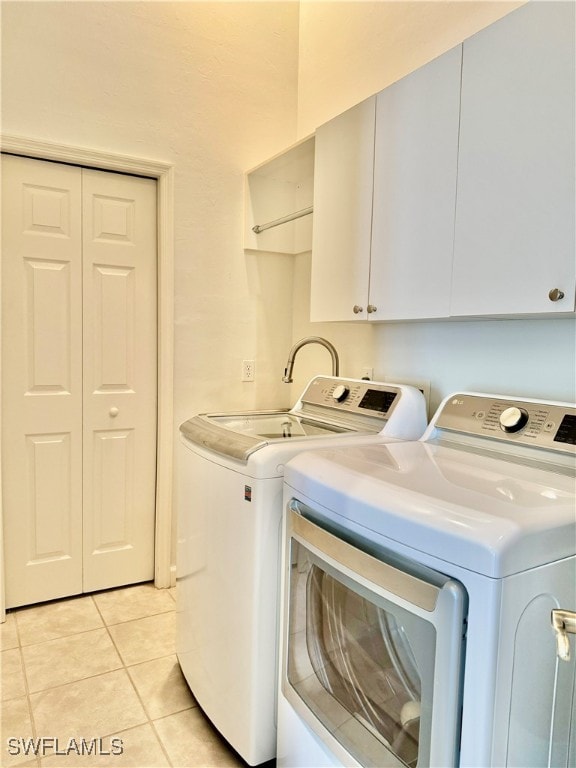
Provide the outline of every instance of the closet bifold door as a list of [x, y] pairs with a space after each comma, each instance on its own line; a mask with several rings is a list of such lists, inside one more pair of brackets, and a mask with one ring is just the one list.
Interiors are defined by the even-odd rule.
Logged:
[[2, 468], [6, 594], [7, 608], [74, 594], [82, 592], [82, 337], [81, 168], [11, 156], [2, 156]]
[[156, 184], [154, 180], [7, 155], [2, 157], [3, 208], [2, 255], [2, 467], [6, 604], [8, 608], [153, 579], [156, 469], [157, 381], [157, 285]]

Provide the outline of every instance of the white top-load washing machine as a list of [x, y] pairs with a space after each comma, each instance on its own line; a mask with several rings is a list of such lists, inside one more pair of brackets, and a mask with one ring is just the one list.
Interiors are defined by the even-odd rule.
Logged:
[[180, 427], [179, 469], [177, 599], [177, 653], [181, 668], [198, 703], [216, 727], [249, 764], [258, 764], [276, 756], [277, 619], [284, 463], [303, 449], [419, 438], [427, 424], [425, 400], [421, 392], [409, 386], [323, 376], [314, 377], [294, 407], [288, 411], [198, 415]]
[[445, 399], [420, 441], [298, 454], [285, 469], [285, 535], [277, 764], [283, 768], [334, 766], [419, 766], [491, 768], [576, 765], [575, 697], [576, 567], [576, 407], [566, 404], [464, 392]]

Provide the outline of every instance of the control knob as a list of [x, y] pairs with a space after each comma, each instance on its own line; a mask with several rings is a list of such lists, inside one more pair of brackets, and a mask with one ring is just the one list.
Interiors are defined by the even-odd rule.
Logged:
[[507, 408], [500, 414], [499, 420], [501, 428], [508, 433], [513, 433], [519, 431], [527, 424], [529, 416], [528, 412], [524, 409], [514, 406]]
[[348, 396], [351, 390], [346, 386], [341, 384], [336, 386], [332, 394], [333, 399], [337, 402], [343, 402]]

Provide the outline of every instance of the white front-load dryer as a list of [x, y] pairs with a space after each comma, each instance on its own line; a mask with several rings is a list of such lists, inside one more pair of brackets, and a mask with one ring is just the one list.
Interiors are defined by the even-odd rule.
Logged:
[[177, 658], [194, 696], [211, 721], [246, 762], [255, 765], [273, 758], [276, 754], [277, 630], [283, 475], [285, 463], [301, 450], [418, 438], [426, 427], [426, 402], [420, 390], [402, 385], [320, 376], [310, 382], [294, 407], [288, 411], [199, 415], [181, 425], [178, 470]]
[[576, 755], [575, 709], [576, 703], [576, 409], [572, 404], [460, 392], [443, 401], [421, 441], [299, 453], [285, 469], [285, 533], [277, 764], [283, 768], [366, 766], [465, 768], [574, 768]]

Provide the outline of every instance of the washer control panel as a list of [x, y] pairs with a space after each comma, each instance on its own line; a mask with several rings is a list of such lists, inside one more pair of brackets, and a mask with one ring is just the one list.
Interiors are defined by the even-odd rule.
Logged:
[[347, 412], [357, 416], [376, 417], [382, 419], [387, 419], [401, 396], [400, 389], [395, 386], [367, 380], [363, 381], [324, 377], [320, 376], [312, 380], [301, 398], [302, 402], [306, 405], [335, 408], [342, 413]]
[[565, 404], [527, 401], [517, 401], [470, 394], [456, 394], [448, 399], [435, 421], [435, 426], [442, 429], [477, 435], [567, 452], [576, 453], [576, 407]]

